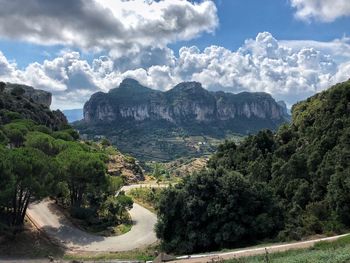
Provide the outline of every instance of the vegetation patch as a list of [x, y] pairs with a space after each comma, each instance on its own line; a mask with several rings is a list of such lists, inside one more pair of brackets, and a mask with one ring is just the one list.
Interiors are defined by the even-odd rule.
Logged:
[[279, 253], [274, 253], [258, 256], [236, 259], [228, 260], [225, 262], [232, 263], [256, 263], [260, 262], [281, 263], [295, 263], [299, 262], [308, 263], [343, 263], [350, 262], [350, 236], [347, 236], [333, 242], [322, 242], [316, 243], [314, 247], [307, 249], [292, 250], [290, 251]]
[[161, 188], [149, 187], [140, 187], [142, 188], [137, 188], [131, 189], [128, 193], [133, 199], [134, 201], [149, 210], [155, 213], [157, 209], [157, 205], [159, 201], [161, 193], [161, 192], [165, 190]]
[[139, 249], [134, 250], [130, 251], [120, 252], [98, 253], [100, 252], [87, 253], [73, 254], [68, 254], [64, 255], [63, 259], [68, 260], [83, 260], [88, 261], [111, 260], [130, 260], [147, 261], [151, 261], [155, 259], [157, 255], [157, 251], [159, 251], [159, 247], [157, 246], [150, 246], [150, 247]]

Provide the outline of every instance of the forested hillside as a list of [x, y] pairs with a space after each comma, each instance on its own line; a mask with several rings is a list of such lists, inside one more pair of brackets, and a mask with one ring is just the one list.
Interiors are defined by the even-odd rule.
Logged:
[[329, 89], [295, 105], [292, 110], [292, 122], [283, 126], [275, 133], [265, 130], [248, 137], [241, 143], [227, 142], [220, 146], [217, 152], [209, 161], [208, 169], [188, 177], [180, 184], [165, 191], [159, 204], [159, 219], [157, 227], [157, 233], [167, 251], [186, 253], [240, 246], [268, 238], [275, 238], [279, 240], [297, 240], [309, 235], [343, 232], [350, 228], [350, 81], [333, 86]]
[[110, 155], [114, 154], [114, 149], [105, 145], [79, 141], [78, 133], [68, 125], [62, 113], [50, 111], [49, 106], [41, 103], [37, 100], [27, 96], [24, 89], [18, 85], [10, 91], [5, 88], [0, 89], [0, 233], [14, 234], [23, 226], [26, 211], [30, 202], [47, 197], [55, 198], [56, 202], [69, 211], [71, 216], [83, 220], [88, 224], [101, 227], [114, 226], [129, 219], [126, 211], [132, 207], [132, 200], [122, 193], [115, 197], [123, 182], [121, 177], [114, 177], [107, 174], [107, 164]]

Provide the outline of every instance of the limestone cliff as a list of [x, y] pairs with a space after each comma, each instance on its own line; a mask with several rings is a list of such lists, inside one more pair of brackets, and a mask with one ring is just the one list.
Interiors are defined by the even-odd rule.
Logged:
[[151, 89], [143, 86], [135, 80], [129, 79], [125, 79], [118, 88], [112, 90], [108, 93], [101, 92], [94, 94], [84, 107], [84, 120], [86, 123], [113, 122], [133, 121], [138, 122], [149, 120], [164, 120], [179, 125], [186, 123], [191, 123], [230, 122], [240, 118], [265, 120], [277, 122], [283, 121], [287, 116], [284, 108], [280, 105], [267, 93], [251, 93], [245, 92], [236, 94], [221, 92], [210, 92], [202, 88], [201, 84], [197, 82], [185, 82], [179, 84], [169, 91], [163, 92]]

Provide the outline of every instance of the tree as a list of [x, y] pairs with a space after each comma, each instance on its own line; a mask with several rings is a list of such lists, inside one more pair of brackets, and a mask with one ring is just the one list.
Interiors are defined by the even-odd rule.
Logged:
[[161, 196], [158, 208], [158, 222], [156, 228], [157, 235], [162, 241], [162, 245], [165, 250], [180, 253], [189, 253], [230, 247], [244, 242], [248, 244], [262, 237], [274, 236], [280, 228], [280, 215], [276, 200], [270, 190], [263, 184], [251, 182], [240, 174], [236, 172], [231, 172], [221, 169], [216, 170], [204, 171], [186, 178], [183, 183], [165, 190]]
[[0, 93], [4, 91], [6, 86], [6, 83], [2, 82], [0, 82]]
[[61, 167], [62, 167], [62, 174], [64, 179], [67, 183], [69, 189], [70, 201], [71, 206], [75, 206], [79, 208], [86, 202], [88, 201], [88, 195], [91, 200], [101, 195], [103, 191], [107, 189], [106, 165], [101, 159], [100, 155], [83, 151], [78, 148], [68, 148], [61, 152], [57, 157]]
[[101, 206], [100, 213], [105, 216], [104, 217], [106, 220], [113, 224], [125, 222], [128, 218], [128, 216], [127, 211], [133, 208], [133, 202], [130, 197], [126, 196], [124, 192], [121, 192], [117, 197], [113, 196], [109, 196]]
[[7, 137], [6, 136], [3, 132], [3, 131], [0, 130], [0, 146], [2, 144], [3, 145], [7, 145], [8, 143], [9, 142]]
[[30, 132], [26, 135], [26, 139], [25, 146], [35, 148], [40, 150], [46, 154], [50, 156], [53, 156], [59, 153], [59, 149], [54, 138], [53, 138], [49, 135], [39, 132]]
[[15, 147], [21, 147], [19, 146], [23, 145], [25, 139], [25, 135], [21, 130], [17, 129], [5, 129], [5, 133], [11, 144]]
[[39, 199], [45, 196], [50, 192], [53, 181], [53, 176], [49, 167], [50, 159], [43, 153], [36, 149], [23, 147], [23, 148], [14, 149], [8, 152], [7, 157], [8, 162], [10, 165], [10, 172], [13, 178], [11, 179], [12, 185], [8, 188], [12, 190], [10, 208], [9, 212], [11, 215], [11, 223], [14, 227], [23, 224], [24, 219], [27, 208], [31, 200]]
[[[1, 188], [0, 195], [0, 215], [3, 214], [7, 214], [10, 210], [12, 198], [13, 188], [15, 184], [14, 180], [16, 180], [11, 172], [11, 164], [8, 159], [7, 157], [9, 153], [9, 150], [0, 146], [0, 190]], [[8, 224], [11, 222], [7, 222]]]

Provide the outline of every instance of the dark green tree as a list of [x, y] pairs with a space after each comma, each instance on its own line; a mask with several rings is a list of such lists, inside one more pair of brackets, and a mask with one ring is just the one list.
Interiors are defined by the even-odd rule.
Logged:
[[264, 184], [251, 182], [238, 173], [220, 169], [216, 170], [204, 171], [186, 178], [183, 183], [165, 190], [160, 200], [158, 210], [158, 222], [156, 228], [157, 235], [162, 241], [162, 245], [165, 250], [181, 253], [189, 253], [230, 247], [244, 243], [248, 244], [263, 237], [273, 236], [281, 227], [279, 221], [280, 217], [278, 205], [272, 193]]

